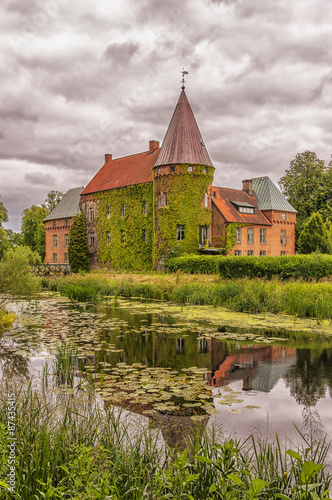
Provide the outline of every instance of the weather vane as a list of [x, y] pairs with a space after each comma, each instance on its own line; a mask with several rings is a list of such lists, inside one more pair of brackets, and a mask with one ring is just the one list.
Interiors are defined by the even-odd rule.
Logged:
[[184, 70], [184, 67], [182, 71], [181, 70], [182, 76], [182, 88], [184, 91], [185, 87], [185, 82], [186, 84], [184, 77], [184, 76], [189, 74], [188, 72]]

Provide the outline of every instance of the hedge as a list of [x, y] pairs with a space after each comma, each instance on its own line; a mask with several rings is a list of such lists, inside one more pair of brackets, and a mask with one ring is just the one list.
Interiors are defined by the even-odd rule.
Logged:
[[232, 256], [223, 257], [219, 256], [212, 256], [190, 255], [172, 258], [167, 261], [167, 269], [171, 272], [181, 271], [187, 273], [219, 274], [223, 278], [240, 278], [244, 277], [255, 278], [265, 278], [270, 279], [277, 276], [282, 279], [303, 279], [307, 280], [320, 279], [332, 276], [332, 255], [314, 254], [302, 255], [276, 257]]

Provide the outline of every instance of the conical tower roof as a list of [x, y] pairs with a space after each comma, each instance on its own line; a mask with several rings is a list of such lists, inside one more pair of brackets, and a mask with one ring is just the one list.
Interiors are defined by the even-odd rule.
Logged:
[[207, 151], [192, 110], [186, 95], [183, 87], [180, 96], [163, 141], [161, 149], [154, 167], [158, 166], [174, 164], [198, 164], [208, 166], [213, 166]]

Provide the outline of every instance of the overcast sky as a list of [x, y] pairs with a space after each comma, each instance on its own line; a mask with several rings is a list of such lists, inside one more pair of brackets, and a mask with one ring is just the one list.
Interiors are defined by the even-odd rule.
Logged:
[[296, 154], [309, 148], [328, 164], [332, 151], [332, 68], [332, 9], [327, 0], [124, 0], [1, 0], [0, 9], [1, 38], [0, 57], [1, 84], [0, 103], [0, 197], [9, 211], [8, 227], [19, 231], [22, 209], [42, 203], [50, 189], [63, 191], [87, 183], [102, 165], [105, 153], [112, 153], [114, 158], [147, 150], [150, 139], [162, 141], [181, 89], [181, 69], [187, 69], [186, 91], [210, 156], [216, 168], [215, 185], [241, 189], [243, 178], [267, 175], [276, 183]]

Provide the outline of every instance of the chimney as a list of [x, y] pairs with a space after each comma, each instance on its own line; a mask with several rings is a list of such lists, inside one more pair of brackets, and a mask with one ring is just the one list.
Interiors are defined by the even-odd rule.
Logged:
[[252, 185], [252, 179], [247, 179], [249, 180], [244, 180], [242, 181], [243, 185], [243, 191], [245, 191], [249, 196], [253, 196]]
[[159, 141], [150, 140], [149, 143], [149, 153], [153, 153], [155, 150], [159, 148]]
[[112, 154], [105, 154], [105, 164], [111, 161], [112, 159]]

